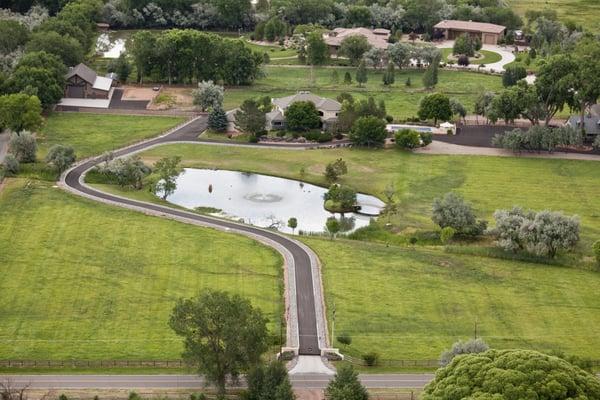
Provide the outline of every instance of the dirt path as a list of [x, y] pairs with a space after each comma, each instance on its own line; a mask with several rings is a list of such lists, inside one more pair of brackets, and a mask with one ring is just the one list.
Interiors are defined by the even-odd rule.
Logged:
[[525, 153], [516, 154], [513, 152], [497, 148], [464, 146], [437, 141], [434, 140], [431, 144], [424, 148], [418, 149], [413, 152], [423, 154], [454, 155], [467, 155], [490, 156], [513, 157], [536, 158], [562, 159], [573, 160], [600, 161], [600, 156], [591, 154], [566, 153], [562, 152], [548, 153]]

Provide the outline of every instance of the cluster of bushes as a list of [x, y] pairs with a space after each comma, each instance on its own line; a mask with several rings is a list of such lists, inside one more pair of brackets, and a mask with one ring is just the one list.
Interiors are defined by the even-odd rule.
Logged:
[[442, 242], [447, 243], [456, 235], [466, 237], [475, 237], [486, 233], [496, 238], [495, 244], [504, 250], [512, 252], [525, 251], [538, 256], [554, 258], [561, 251], [571, 251], [579, 241], [579, 234], [580, 224], [577, 216], [567, 216], [560, 212], [524, 210], [518, 206], [510, 210], [498, 210], [494, 213], [495, 227], [487, 231], [487, 221], [477, 219], [471, 205], [458, 195], [453, 193], [448, 193], [442, 198], [436, 198], [433, 203], [432, 212], [432, 221], [441, 228], [440, 237]]
[[184, 83], [207, 80], [220, 81], [230, 85], [246, 85], [252, 83], [261, 73], [260, 67], [264, 60], [262, 54], [249, 50], [242, 40], [227, 39], [217, 35], [189, 29], [184, 30], [174, 29], [165, 31], [157, 35], [147, 31], [141, 31], [133, 35], [129, 51], [137, 68], [139, 82], [148, 76], [157, 81], [162, 81]]
[[96, 183], [116, 184], [122, 187], [127, 187], [136, 190], [142, 189], [144, 178], [152, 172], [151, 168], [145, 165], [139, 156], [134, 156], [123, 158], [114, 158], [111, 153], [104, 154], [104, 161], [89, 172], [88, 181]]
[[581, 132], [567, 126], [556, 128], [541, 126], [533, 126], [526, 130], [516, 129], [500, 134], [496, 134], [493, 138], [492, 142], [495, 146], [516, 152], [527, 151], [544, 151], [553, 152], [556, 148], [568, 146], [581, 145], [582, 141], [582, 137]]
[[463, 34], [456, 39], [453, 46], [453, 55], [464, 55], [468, 57], [474, 57], [477, 51], [481, 50], [482, 44], [481, 39], [477, 36], [473, 37], [468, 34]]
[[415, 130], [411, 129], [403, 129], [395, 133], [395, 140], [396, 144], [399, 148], [406, 149], [413, 149], [426, 146], [432, 142], [432, 134], [429, 132], [419, 132]]

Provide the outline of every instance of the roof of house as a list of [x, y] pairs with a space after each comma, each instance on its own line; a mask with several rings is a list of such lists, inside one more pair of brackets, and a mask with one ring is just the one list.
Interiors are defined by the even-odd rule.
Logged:
[[81, 63], [74, 67], [71, 67], [65, 76], [67, 80], [74, 76], [78, 76], [82, 79], [88, 83], [92, 85], [93, 88], [98, 90], [109, 91], [112, 85], [113, 79], [106, 77], [101, 77], [97, 76], [96, 72], [83, 63]]
[[443, 20], [434, 26], [434, 28], [439, 29], [449, 29], [461, 31], [492, 33], [499, 34], [505, 31], [507, 27], [503, 26], [489, 23], [475, 22], [471, 21], [451, 20]]
[[266, 120], [271, 122], [276, 121], [283, 121], [285, 120], [282, 114], [279, 110], [273, 110], [268, 113], [266, 113]]
[[385, 49], [389, 46], [388, 39], [391, 31], [384, 29], [375, 29], [375, 30], [359, 27], [361, 28], [336, 28], [328, 34], [323, 37], [327, 45], [338, 47], [346, 37], [357, 35], [366, 37], [368, 43], [372, 46], [379, 49]]
[[310, 93], [311, 92], [300, 92], [296, 94], [291, 96], [274, 99], [273, 98], [272, 103], [281, 109], [284, 110], [291, 104], [295, 102], [302, 101], [309, 101], [313, 103], [318, 110], [335, 112], [341, 110], [341, 104], [335, 100], [318, 96]]
[[[600, 134], [600, 117], [596, 116], [586, 115], [584, 119], [584, 127], [586, 134]], [[568, 125], [574, 128], [581, 128], [581, 115], [572, 115], [567, 122], [567, 126]]]

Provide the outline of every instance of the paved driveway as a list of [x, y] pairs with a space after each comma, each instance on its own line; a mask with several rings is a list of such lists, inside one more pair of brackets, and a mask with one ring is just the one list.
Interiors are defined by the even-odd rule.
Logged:
[[8, 150], [9, 135], [8, 132], [3, 132], [5, 133], [0, 133], [0, 163], [2, 163], [3, 162]]
[[[504, 72], [504, 66], [514, 61], [516, 57], [512, 52], [513, 48], [512, 46], [509, 47], [497, 45], [483, 45], [482, 48], [484, 50], [491, 51], [499, 54], [502, 58], [501, 60], [495, 63], [487, 64], [482, 69], [489, 71], [500, 72]], [[437, 44], [436, 43], [436, 47], [440, 48], [452, 48], [454, 44], [454, 41], [445, 41]], [[475, 64], [472, 64], [464, 68], [479, 70], [479, 65]]]

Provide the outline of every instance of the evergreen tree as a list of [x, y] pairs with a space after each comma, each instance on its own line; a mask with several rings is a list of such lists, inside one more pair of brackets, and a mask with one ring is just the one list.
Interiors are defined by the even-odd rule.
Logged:
[[425, 87], [429, 89], [433, 88], [437, 85], [438, 81], [438, 73], [440, 58], [439, 56], [435, 56], [423, 76], [423, 83]]
[[212, 110], [209, 114], [208, 120], [208, 124], [209, 128], [217, 132], [224, 132], [227, 130], [228, 124], [227, 116], [223, 108], [219, 106], [212, 109]]
[[346, 84], [350, 84], [352, 83], [352, 79], [351, 75], [347, 70], [344, 76], [344, 83]]
[[356, 71], [356, 80], [358, 83], [359, 87], [362, 87], [363, 84], [367, 82], [368, 78], [366, 67], [364, 60], [361, 60]]
[[325, 392], [327, 400], [368, 400], [368, 393], [365, 387], [360, 382], [358, 378], [358, 373], [354, 371], [353, 367], [349, 365], [339, 368], [333, 380], [329, 384]]
[[384, 71], [383, 78], [383, 83], [385, 86], [389, 86], [395, 83], [395, 71], [394, 64], [392, 63], [388, 63], [387, 69], [385, 73]]
[[337, 85], [339, 82], [339, 77], [338, 73], [336, 69], [334, 69], [331, 76], [331, 83], [335, 85]]

